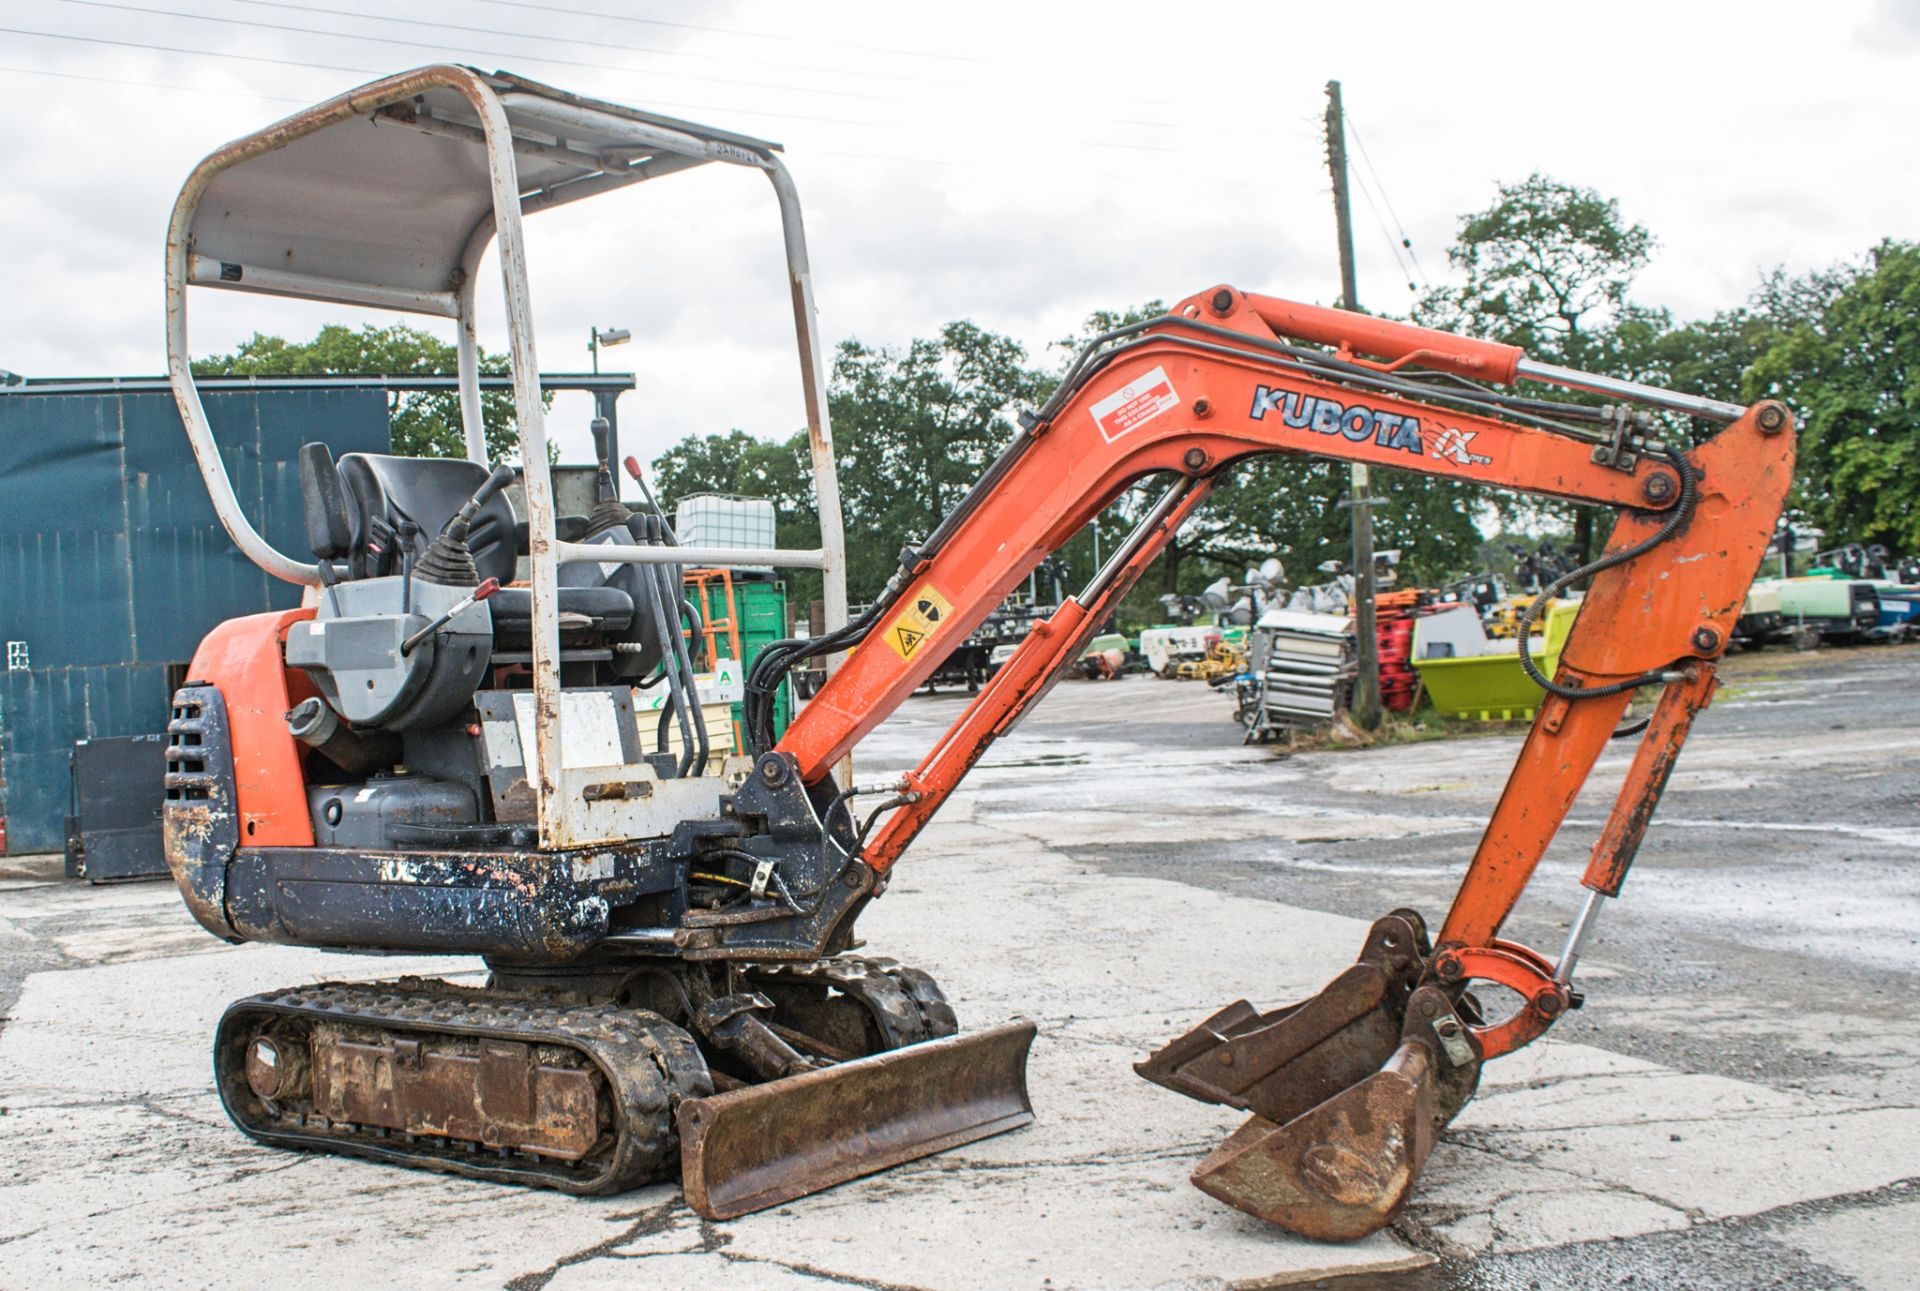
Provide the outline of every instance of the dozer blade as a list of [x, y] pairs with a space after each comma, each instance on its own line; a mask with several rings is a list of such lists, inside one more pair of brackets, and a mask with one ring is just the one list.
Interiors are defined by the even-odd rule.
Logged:
[[681, 1102], [679, 1112], [684, 1196], [695, 1211], [709, 1219], [727, 1219], [778, 1204], [918, 1158], [1024, 1126], [1034, 1120], [1026, 1082], [1026, 1063], [1036, 1026], [1023, 1018], [986, 1031], [925, 1042], [759, 1085]]
[[1192, 1182], [1205, 1193], [1296, 1234], [1318, 1240], [1347, 1241], [1363, 1237], [1386, 1225], [1404, 1204], [1433, 1144], [1433, 1119], [1428, 1082], [1434, 1055], [1421, 1040], [1404, 1041], [1381, 1070], [1281, 1126], [1256, 1115], [1225, 1141], [1194, 1171]]

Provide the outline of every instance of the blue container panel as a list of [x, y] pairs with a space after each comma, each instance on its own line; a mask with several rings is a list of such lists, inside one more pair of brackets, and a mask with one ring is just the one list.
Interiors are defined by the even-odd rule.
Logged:
[[[76, 739], [155, 733], [166, 726], [168, 664], [186, 665], [204, 634], [224, 619], [298, 604], [300, 589], [263, 574], [237, 550], [215, 516], [169, 393], [114, 395], [11, 394], [0, 398], [0, 641], [26, 643], [29, 668], [0, 674], [0, 809], [13, 853], [61, 847], [68, 799], [68, 752]], [[242, 511], [274, 546], [297, 557], [306, 553], [295, 452], [303, 441], [325, 440], [337, 453], [389, 451], [387, 395], [371, 389], [210, 392], [204, 400]]]
[[102, 735], [155, 732], [165, 728], [169, 704], [165, 665], [112, 665], [0, 673], [0, 760], [4, 760], [8, 851], [15, 854], [62, 850], [70, 798], [69, 755], [74, 740]]

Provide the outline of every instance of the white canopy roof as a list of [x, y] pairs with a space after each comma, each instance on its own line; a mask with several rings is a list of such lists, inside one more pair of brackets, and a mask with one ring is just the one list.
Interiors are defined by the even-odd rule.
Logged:
[[204, 160], [179, 197], [192, 256], [188, 279], [197, 285], [264, 290], [346, 303], [379, 304], [452, 315], [453, 295], [492, 235], [492, 182], [484, 125], [492, 103], [474, 87], [490, 88], [510, 130], [522, 211], [533, 211], [715, 160], [764, 168], [776, 144], [572, 94], [504, 73], [485, 74], [468, 67], [435, 66], [389, 77], [311, 108], [228, 145]]

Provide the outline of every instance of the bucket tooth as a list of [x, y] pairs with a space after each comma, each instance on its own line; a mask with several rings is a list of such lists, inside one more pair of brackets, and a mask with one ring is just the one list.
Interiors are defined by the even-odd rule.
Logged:
[[1024, 1018], [984, 1031], [920, 1043], [774, 1081], [682, 1102], [678, 1111], [684, 1192], [690, 1206], [707, 1219], [726, 1219], [772, 1206], [902, 1163], [1024, 1126], [1034, 1119], [1026, 1082], [1026, 1061], [1037, 1027]]
[[[1234, 1005], [1135, 1066], [1137, 1074], [1193, 1098], [1243, 1109], [1282, 1123], [1377, 1070], [1397, 1045], [1401, 1027], [1385, 1007], [1391, 982], [1379, 965], [1362, 963], [1350, 968], [1318, 995], [1299, 1004], [1256, 1016], [1244, 1003]], [[1253, 1020], [1219, 1026], [1219, 1020], [1244, 1008]]]
[[1401, 1210], [1432, 1147], [1434, 1127], [1428, 1084], [1434, 1056], [1423, 1040], [1407, 1039], [1378, 1071], [1282, 1125], [1256, 1115], [1217, 1148], [1191, 1176], [1196, 1187], [1216, 1198], [1300, 1236], [1331, 1241], [1357, 1240], [1385, 1226]]
[[1400, 1043], [1405, 1000], [1420, 967], [1419, 948], [1425, 936], [1415, 917], [1398, 912], [1375, 922], [1359, 960], [1318, 994], [1294, 1005], [1259, 1014], [1244, 1000], [1230, 1005], [1134, 1066], [1141, 1077], [1194, 1098], [1247, 1110], [1277, 1124], [1286, 1122], [1379, 1070]]

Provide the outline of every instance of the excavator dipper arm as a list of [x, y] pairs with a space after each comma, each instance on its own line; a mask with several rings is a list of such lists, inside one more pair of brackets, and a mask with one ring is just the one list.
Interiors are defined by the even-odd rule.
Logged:
[[[776, 746], [813, 785], [908, 697], [1033, 568], [1142, 477], [1169, 475], [1176, 483], [1091, 584], [1033, 632], [899, 788], [898, 809], [859, 850], [876, 888], [971, 765], [1040, 698], [1225, 472], [1257, 454], [1288, 454], [1357, 462], [1616, 509], [1619, 517], [1519, 759], [1436, 938], [1414, 912], [1397, 911], [1377, 922], [1358, 963], [1313, 1001], [1263, 1014], [1239, 1001], [1137, 1065], [1141, 1075], [1185, 1094], [1250, 1110], [1254, 1118], [1195, 1172], [1198, 1187], [1302, 1235], [1347, 1240], [1382, 1227], [1403, 1204], [1434, 1137], [1477, 1086], [1479, 1063], [1530, 1042], [1579, 1001], [1570, 974], [1602, 898], [1617, 895], [1695, 715], [1711, 700], [1715, 670], [1784, 503], [1794, 463], [1791, 416], [1777, 402], [1737, 408], [1532, 363], [1517, 348], [1217, 287], [1181, 302], [1170, 314], [1101, 338], [948, 520], [916, 551], [903, 552], [902, 571], [865, 622], [863, 638]], [[1590, 895], [1557, 962], [1497, 935], [1640, 686], [1663, 687], [1583, 878]], [[1621, 395], [1731, 423], [1686, 454], [1659, 442], [1657, 426], [1620, 404], [1594, 411], [1494, 391], [1522, 377]], [[1507, 1018], [1485, 1018], [1468, 986], [1478, 980], [1512, 989], [1525, 1003]], [[1566, 423], [1582, 416], [1602, 422], [1593, 432]]]

